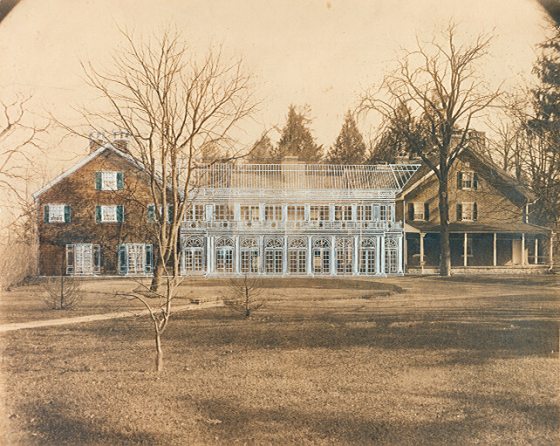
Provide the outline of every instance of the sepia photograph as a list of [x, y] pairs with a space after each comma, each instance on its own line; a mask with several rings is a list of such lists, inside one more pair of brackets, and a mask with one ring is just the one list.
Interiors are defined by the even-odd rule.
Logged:
[[0, 446], [434, 445], [560, 445], [560, 0], [0, 0]]

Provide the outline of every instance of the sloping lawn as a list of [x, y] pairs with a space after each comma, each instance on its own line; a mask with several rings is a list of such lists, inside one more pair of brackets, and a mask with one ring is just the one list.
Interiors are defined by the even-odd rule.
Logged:
[[[556, 278], [447, 279], [407, 277], [389, 280], [376, 287], [333, 281], [302, 282], [288, 289], [285, 281], [270, 282], [266, 290], [267, 305], [247, 321], [223, 308], [177, 314], [164, 338], [166, 370], [159, 375], [153, 372], [153, 342], [146, 318], [134, 318], [6, 333], [2, 337], [9, 440], [16, 444], [34, 445], [201, 444], [436, 444], [559, 444], [560, 423], [559, 298]], [[208, 293], [217, 293], [224, 283], [206, 287]]]

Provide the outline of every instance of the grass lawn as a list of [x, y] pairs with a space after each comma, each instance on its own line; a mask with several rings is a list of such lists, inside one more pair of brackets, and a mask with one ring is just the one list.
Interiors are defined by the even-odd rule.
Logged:
[[[153, 370], [153, 341], [146, 317], [139, 317], [6, 333], [2, 335], [6, 414], [3, 420], [11, 443], [30, 445], [109, 445], [132, 444], [184, 445], [199, 444], [443, 444], [560, 444], [560, 381], [559, 341], [560, 311], [557, 277], [447, 278], [405, 277], [374, 282], [325, 280], [268, 280], [265, 307], [247, 321], [224, 308], [177, 314], [164, 338], [166, 370], [158, 375]], [[185, 299], [192, 290], [194, 297], [216, 298], [223, 294], [223, 282], [195, 282], [184, 284]], [[127, 286], [121, 280], [105, 287]]]

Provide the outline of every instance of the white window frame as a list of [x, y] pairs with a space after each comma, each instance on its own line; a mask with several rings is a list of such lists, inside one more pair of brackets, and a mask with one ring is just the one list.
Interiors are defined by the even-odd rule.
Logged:
[[106, 191], [118, 191], [118, 181], [117, 177], [118, 175], [118, 171], [101, 171], [101, 190]]
[[330, 205], [310, 205], [309, 217], [310, 221], [320, 221], [324, 222], [326, 221], [330, 221]]
[[474, 221], [474, 202], [462, 202], [461, 205], [461, 221]]
[[[105, 223], [116, 223], [118, 222], [118, 218], [117, 205], [100, 205], [100, 222]], [[114, 215], [114, 219], [109, 219], [106, 217], [113, 215]], [[111, 214], [109, 210], [113, 210], [111, 211], [115, 214]]]
[[372, 221], [374, 220], [374, 216], [372, 204], [361, 204], [357, 205], [357, 220], [360, 221]]
[[334, 212], [334, 220], [337, 221], [351, 221], [352, 219], [352, 206], [350, 205], [335, 205]]
[[229, 221], [233, 220], [234, 216], [233, 207], [229, 204], [216, 204], [214, 207], [214, 221]]
[[425, 217], [425, 203], [423, 202], [413, 202], [414, 213], [413, 217], [413, 221], [426, 221]]
[[282, 205], [266, 205], [265, 208], [265, 221], [282, 221]]
[[259, 221], [260, 217], [260, 210], [259, 205], [240, 205], [240, 219], [243, 221]]
[[48, 223], [65, 223], [65, 210], [66, 204], [48, 204]]
[[303, 205], [288, 205], [286, 215], [287, 221], [305, 221], [305, 206]]
[[474, 178], [474, 171], [470, 170], [466, 170], [468, 171], [461, 171], [461, 190], [473, 190]]

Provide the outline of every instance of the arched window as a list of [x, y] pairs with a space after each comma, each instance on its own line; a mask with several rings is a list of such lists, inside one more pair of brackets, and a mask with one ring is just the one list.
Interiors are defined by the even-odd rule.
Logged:
[[265, 245], [264, 249], [265, 253], [265, 272], [269, 274], [281, 274], [283, 271], [283, 239], [280, 237], [271, 238], [265, 239]]
[[234, 257], [234, 249], [235, 251], [234, 243], [232, 239], [228, 237], [221, 237], [216, 240], [215, 248], [216, 256], [216, 272], [227, 273], [233, 273]]
[[360, 273], [367, 275], [372, 275], [376, 274], [376, 238], [370, 238], [362, 239], [360, 245]]
[[306, 237], [296, 237], [288, 239], [288, 269], [289, 273], [294, 274], [305, 274], [307, 270], [307, 241]]
[[258, 273], [259, 271], [260, 258], [258, 240], [252, 237], [248, 237], [246, 238], [241, 238], [240, 242], [241, 260], [241, 273]]
[[313, 265], [313, 272], [316, 274], [330, 274], [330, 251], [331, 245], [329, 240], [325, 238], [318, 238], [313, 240], [313, 249], [312, 253]]
[[336, 266], [337, 274], [342, 275], [348, 274], [352, 274], [353, 258], [353, 238], [347, 237], [337, 237], [336, 242]]
[[186, 239], [183, 244], [182, 255], [182, 273], [187, 275], [195, 273], [202, 273], [205, 269], [205, 242], [204, 237], [193, 236]]
[[384, 269], [385, 273], [390, 274], [394, 274], [398, 272], [398, 243], [397, 238], [393, 237], [387, 237], [385, 240], [385, 265]]

